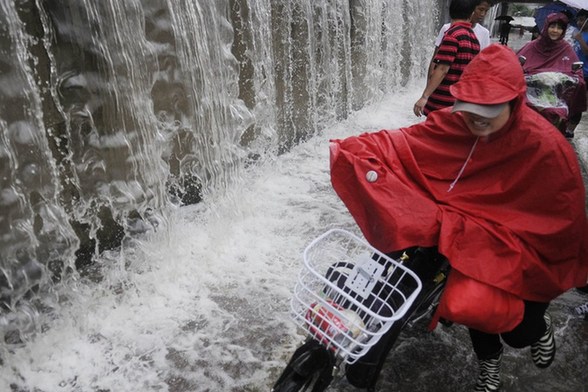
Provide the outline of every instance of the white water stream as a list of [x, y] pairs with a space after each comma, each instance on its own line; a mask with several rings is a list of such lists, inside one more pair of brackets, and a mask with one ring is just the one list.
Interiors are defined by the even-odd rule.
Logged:
[[[288, 300], [301, 261], [301, 251], [310, 240], [333, 226], [357, 231], [352, 220], [330, 185], [328, 167], [328, 140], [383, 128], [391, 129], [417, 122], [410, 109], [421, 91], [422, 85], [413, 85], [386, 97], [381, 102], [356, 113], [344, 122], [333, 124], [320, 134], [286, 154], [253, 168], [226, 196], [212, 198], [200, 204], [176, 210], [166, 230], [161, 230], [111, 258], [106, 253], [102, 261], [105, 277], [100, 283], [75, 284], [75, 292], [65, 290], [61, 295], [61, 313], [53, 321], [41, 318], [45, 331], [19, 347], [0, 347], [3, 363], [0, 369], [0, 391], [46, 392], [127, 391], [268, 391], [288, 356], [302, 339], [288, 315]], [[408, 334], [399, 344], [382, 376], [384, 390], [469, 391], [476, 376], [476, 366], [465, 329], [457, 326], [449, 329], [438, 328], [432, 335], [419, 332]], [[577, 391], [588, 383], [585, 371], [588, 357], [588, 322], [567, 316], [567, 306], [578, 304], [587, 299], [572, 291], [553, 303], [559, 351], [555, 364], [544, 372], [534, 368], [526, 351], [506, 350], [504, 376], [507, 391]], [[334, 391], [356, 391], [343, 382], [334, 385]], [[580, 134], [577, 145], [585, 145], [586, 139]]]

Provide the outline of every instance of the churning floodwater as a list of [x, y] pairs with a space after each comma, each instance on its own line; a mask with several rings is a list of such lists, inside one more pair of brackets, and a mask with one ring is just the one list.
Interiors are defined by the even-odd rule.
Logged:
[[[245, 174], [243, 169], [285, 152], [316, 134], [328, 123], [339, 120], [424, 72], [429, 56], [422, 48], [432, 35], [437, 12], [427, 1], [384, 0], [318, 1], [219, 0], [182, 3], [168, 0], [87, 1], [1, 0], [0, 5], [0, 174], [0, 290], [2, 337], [14, 342], [33, 329], [39, 307], [53, 308], [47, 298], [52, 285], [96, 269], [96, 256], [129, 245], [139, 234], [163, 229], [170, 210], [180, 205], [191, 205], [228, 189]], [[401, 28], [414, 23], [425, 8], [432, 17], [417, 30]]]
[[[381, 129], [405, 126], [417, 121], [410, 111], [420, 86], [416, 84], [400, 91], [338, 123], [333, 123], [318, 135], [281, 156], [253, 168], [225, 195], [195, 206], [179, 208], [172, 213], [167, 231], [149, 234], [121, 253], [105, 254], [99, 259], [104, 277], [99, 283], [86, 282], [60, 293], [60, 313], [54, 319], [42, 321], [44, 331], [21, 345], [3, 349], [0, 390], [28, 391], [268, 391], [287, 358], [304, 337], [290, 320], [288, 303], [296, 275], [302, 263], [301, 252], [311, 239], [331, 228], [338, 227], [358, 232], [353, 221], [330, 186], [328, 166], [328, 139]], [[432, 333], [419, 330], [406, 332], [390, 356], [382, 376], [382, 390], [409, 391], [469, 391], [478, 371], [465, 329], [459, 326], [439, 327]], [[588, 363], [588, 322], [570, 315], [569, 307], [582, 303], [588, 297], [570, 291], [550, 306], [555, 317], [558, 352], [555, 363], [548, 369], [541, 371], [533, 367], [528, 350], [506, 349], [504, 361], [505, 391], [584, 391], [588, 381], [585, 370]], [[333, 384], [332, 390], [350, 392], [356, 390], [344, 382]]]
[[[0, 391], [28, 392], [209, 391], [268, 391], [296, 345], [305, 338], [289, 319], [289, 297], [302, 261], [301, 252], [311, 239], [333, 227], [358, 230], [331, 188], [328, 169], [328, 140], [385, 128], [396, 128], [417, 122], [410, 109], [424, 87], [423, 73], [431, 52], [436, 18], [422, 19], [424, 13], [433, 11], [429, 0], [344, 1], [197, 1], [186, 4], [167, 0], [44, 1], [0, 2], [0, 257]], [[456, 326], [428, 333], [420, 330], [406, 332], [391, 355], [382, 375], [381, 390], [469, 391], [478, 371], [464, 328]], [[588, 322], [571, 316], [568, 308], [587, 299], [572, 291], [553, 303], [558, 347], [556, 362], [544, 372], [534, 368], [526, 351], [505, 350], [504, 377], [506, 391], [583, 391], [588, 383]], [[576, 145], [584, 158], [588, 139], [580, 135]], [[333, 385], [332, 391], [355, 391], [342, 381]]]

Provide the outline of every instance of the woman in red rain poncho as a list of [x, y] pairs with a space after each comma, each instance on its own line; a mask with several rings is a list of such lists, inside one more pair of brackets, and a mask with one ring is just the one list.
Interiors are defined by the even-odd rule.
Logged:
[[502, 352], [501, 339], [513, 347], [531, 346], [532, 361], [539, 367], [548, 367], [556, 353], [550, 317], [546, 310], [550, 301], [568, 289], [585, 285], [588, 278], [587, 244], [588, 234], [585, 210], [585, 192], [577, 158], [571, 146], [555, 127], [525, 104], [526, 85], [517, 57], [510, 49], [501, 45], [491, 45], [473, 59], [450, 92], [457, 100], [454, 107], [432, 112], [424, 123], [392, 131], [387, 130], [331, 142], [331, 177], [334, 188], [355, 219], [368, 241], [383, 252], [391, 252], [414, 246], [435, 246], [451, 262], [452, 270], [436, 315], [468, 326], [481, 371], [475, 391], [496, 391], [500, 383], [499, 369]]

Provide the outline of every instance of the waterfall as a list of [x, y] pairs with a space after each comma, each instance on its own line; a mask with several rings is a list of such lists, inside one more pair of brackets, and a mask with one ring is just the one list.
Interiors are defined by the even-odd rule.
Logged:
[[326, 125], [340, 119], [414, 79], [423, 77], [431, 54], [439, 7], [426, 0], [280, 0], [200, 0], [184, 2], [172, 0], [26, 0], [20, 1], [0, 0], [0, 328], [0, 339], [17, 344], [26, 333], [38, 330], [37, 313], [50, 311], [59, 301], [51, 287], [70, 283], [84, 276], [101, 279], [93, 262], [100, 253], [130, 245], [134, 238], [165, 227], [168, 211], [221, 193], [243, 174], [243, 168], [274, 154], [281, 154], [318, 133]]

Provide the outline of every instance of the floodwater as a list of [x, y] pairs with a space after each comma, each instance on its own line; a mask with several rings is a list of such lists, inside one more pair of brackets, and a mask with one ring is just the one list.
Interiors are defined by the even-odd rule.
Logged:
[[[60, 293], [60, 317], [42, 320], [44, 333], [31, 337], [26, 344], [0, 349], [0, 390], [25, 392], [214, 391], [268, 391], [291, 353], [304, 337], [289, 319], [288, 299], [302, 261], [301, 252], [312, 239], [328, 229], [338, 227], [358, 232], [351, 218], [330, 187], [328, 165], [328, 140], [385, 128], [391, 129], [417, 122], [410, 109], [424, 86], [417, 84], [385, 97], [380, 103], [364, 109], [286, 154], [253, 168], [227, 195], [215, 197], [198, 205], [177, 210], [167, 229], [144, 239], [141, 246], [125, 249], [123, 255], [104, 255], [104, 278], [99, 282], [80, 282], [73, 291]], [[431, 333], [421, 329], [406, 332], [393, 350], [381, 376], [380, 391], [471, 391], [477, 375], [477, 366], [465, 327], [440, 327]], [[528, 350], [505, 349], [503, 368], [504, 391], [562, 392], [588, 390], [588, 321], [572, 316], [569, 308], [588, 301], [588, 297], [570, 290], [551, 304], [558, 350], [554, 364], [546, 370], [535, 369]], [[588, 150], [588, 126], [585, 120], [575, 142], [582, 158]], [[356, 391], [343, 380], [333, 384], [331, 391]]]

